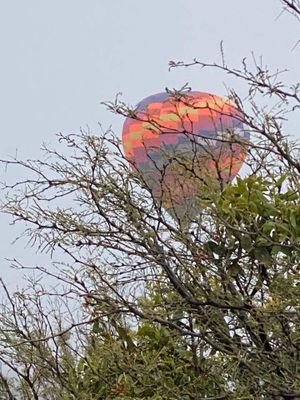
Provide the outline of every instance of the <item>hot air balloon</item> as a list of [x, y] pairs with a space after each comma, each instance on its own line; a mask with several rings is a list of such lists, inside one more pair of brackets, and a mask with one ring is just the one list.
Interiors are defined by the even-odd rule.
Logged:
[[131, 164], [140, 174], [146, 185], [151, 191], [156, 203], [160, 205], [179, 221], [190, 220], [199, 214], [201, 208], [199, 200], [206, 188], [215, 188], [222, 189], [223, 185], [231, 181], [238, 173], [247, 155], [247, 143], [249, 143], [249, 132], [243, 128], [242, 114], [228, 99], [208, 93], [193, 91], [172, 94], [168, 92], [156, 94], [146, 98], [137, 105], [134, 118], [127, 118], [124, 123], [122, 138], [125, 156]]

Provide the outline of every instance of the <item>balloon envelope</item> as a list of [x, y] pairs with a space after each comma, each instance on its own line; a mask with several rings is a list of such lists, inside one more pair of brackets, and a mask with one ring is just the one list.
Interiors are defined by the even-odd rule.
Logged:
[[138, 171], [151, 191], [154, 198], [161, 205], [174, 217], [180, 220], [186, 218], [191, 219], [200, 212], [199, 199], [205, 188], [215, 184], [219, 185], [219, 189], [237, 175], [247, 155], [247, 144], [249, 140], [249, 133], [243, 129], [242, 115], [230, 101], [222, 97], [202, 92], [191, 91], [175, 96], [168, 93], [160, 93], [146, 98], [138, 104], [135, 118], [127, 118], [124, 124], [122, 137], [125, 156]]

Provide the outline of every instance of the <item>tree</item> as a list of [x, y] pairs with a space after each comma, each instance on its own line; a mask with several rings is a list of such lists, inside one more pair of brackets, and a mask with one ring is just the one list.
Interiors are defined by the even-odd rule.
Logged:
[[[6, 366], [0, 377], [4, 399], [194, 399], [300, 399], [299, 359], [300, 355], [299, 272], [300, 205], [299, 190], [300, 167], [298, 145], [284, 133], [284, 116], [299, 112], [299, 83], [287, 88], [279, 79], [279, 74], [257, 65], [250, 69], [245, 60], [241, 70], [231, 68], [225, 64], [209, 64], [195, 60], [191, 63], [171, 63], [171, 67], [195, 65], [220, 69], [241, 79], [249, 86], [249, 96], [243, 103], [235, 91], [230, 91], [230, 97], [243, 116], [243, 122], [251, 132], [248, 161], [249, 175], [228, 185], [219, 193], [208, 188], [198, 196], [202, 211], [188, 229], [168, 216], [155, 200], [139, 174], [128, 165], [123, 155], [119, 140], [109, 132], [96, 136], [84, 132], [78, 135], [59, 136], [59, 143], [67, 148], [60, 151], [44, 148], [44, 158], [31, 161], [6, 161], [7, 166], [24, 168], [30, 176], [27, 180], [6, 186], [6, 196], [2, 210], [26, 225], [25, 233], [34, 247], [66, 261], [53, 264], [53, 268], [33, 267], [38, 278], [29, 280], [28, 289], [11, 295], [3, 282], [8, 302], [2, 305], [0, 327], [1, 363]], [[136, 118], [135, 111], [118, 101], [106, 105], [114, 112]], [[284, 7], [296, 16], [300, 15], [300, 2], [283, 0]], [[51, 276], [56, 282], [55, 291], [41, 283], [41, 276]], [[270, 109], [258, 107], [259, 96], [269, 96]], [[247, 112], [243, 104], [251, 105], [251, 112]], [[182, 91], [174, 91], [173, 96], [180, 96]], [[15, 266], [27, 269], [15, 260]]]

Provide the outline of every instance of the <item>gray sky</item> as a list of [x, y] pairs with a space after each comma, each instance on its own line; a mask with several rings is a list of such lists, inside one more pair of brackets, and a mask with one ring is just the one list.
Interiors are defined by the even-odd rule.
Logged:
[[[236, 89], [243, 91], [241, 83], [227, 80], [224, 76], [213, 71], [205, 71], [195, 68], [168, 71], [168, 60], [190, 60], [196, 58], [209, 61], [220, 60], [219, 43], [223, 39], [227, 63], [238, 66], [243, 57], [250, 57], [253, 50], [258, 59], [262, 54], [264, 62], [274, 68], [289, 68], [286, 79], [291, 82], [299, 80], [299, 46], [292, 50], [299, 37], [299, 23], [286, 13], [277, 18], [282, 8], [279, 0], [253, 0], [249, 1], [233, 0], [154, 0], [150, 1], [132, 0], [0, 0], [0, 47], [1, 51], [0, 78], [1, 140], [0, 159], [14, 155], [17, 148], [20, 157], [39, 157], [39, 148], [43, 142], [55, 144], [55, 134], [61, 131], [65, 133], [77, 132], [87, 125], [98, 133], [97, 123], [101, 122], [105, 129], [111, 125], [117, 134], [121, 132], [122, 119], [107, 112], [100, 102], [114, 99], [117, 92], [122, 92], [124, 101], [134, 104], [146, 96], [163, 91], [165, 87], [179, 88], [187, 82], [195, 89], [225, 95], [224, 83], [235, 84]], [[15, 277], [4, 258], [14, 256], [25, 262], [41, 260], [31, 249], [24, 249], [24, 242], [12, 247], [11, 242], [20, 231], [19, 227], [8, 227], [8, 218], [0, 216], [2, 224], [1, 253], [1, 276], [10, 281]], [[0, 170], [1, 180], [5, 180], [5, 172]]]

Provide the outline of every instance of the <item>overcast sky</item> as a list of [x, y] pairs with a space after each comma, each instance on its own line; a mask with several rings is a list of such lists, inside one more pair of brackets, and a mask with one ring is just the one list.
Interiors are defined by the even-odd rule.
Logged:
[[[262, 54], [264, 63], [275, 69], [290, 69], [285, 78], [290, 82], [299, 81], [299, 46], [292, 50], [299, 38], [299, 23], [287, 13], [280, 15], [282, 8], [279, 0], [208, 0], [99, 0], [0, 0], [0, 95], [1, 137], [0, 158], [6, 158], [18, 152], [19, 157], [39, 157], [41, 144], [45, 142], [54, 145], [57, 132], [72, 133], [88, 125], [96, 134], [98, 121], [107, 129], [111, 124], [116, 134], [120, 135], [123, 119], [107, 112], [100, 102], [114, 99], [117, 93], [123, 92], [123, 100], [133, 105], [143, 98], [154, 93], [164, 91], [165, 87], [180, 88], [187, 82], [193, 89], [220, 94], [226, 94], [225, 83], [234, 84], [237, 90], [243, 92], [241, 83], [227, 80], [225, 76], [212, 71], [203, 71], [198, 68], [178, 69], [168, 72], [168, 61], [173, 60], [191, 61], [194, 57], [206, 61], [220, 61], [219, 44], [223, 40], [228, 65], [239, 66], [243, 57], [251, 57], [251, 51], [259, 58]], [[26, 263], [41, 259], [30, 249], [24, 249], [24, 242], [17, 245], [10, 245], [13, 238], [20, 232], [20, 228], [8, 227], [8, 218], [0, 216], [2, 226], [0, 247], [1, 251], [1, 276], [11, 282], [15, 276], [5, 258], [17, 257]], [[5, 171], [1, 169], [1, 180], [6, 180]], [[10, 175], [10, 179], [19, 177]]]

